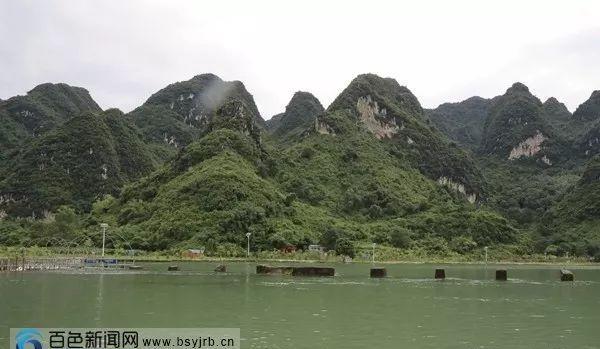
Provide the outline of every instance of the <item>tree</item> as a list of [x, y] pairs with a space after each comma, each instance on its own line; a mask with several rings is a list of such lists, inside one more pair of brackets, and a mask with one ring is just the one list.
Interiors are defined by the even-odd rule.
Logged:
[[345, 255], [350, 257], [353, 258], [355, 257], [355, 248], [353, 244], [349, 239], [345, 238], [339, 238], [335, 246], [335, 252], [339, 255]]
[[391, 236], [390, 237], [391, 243], [394, 247], [401, 248], [408, 248], [411, 241], [411, 234], [409, 230], [405, 228], [401, 227], [394, 227], [390, 234]]

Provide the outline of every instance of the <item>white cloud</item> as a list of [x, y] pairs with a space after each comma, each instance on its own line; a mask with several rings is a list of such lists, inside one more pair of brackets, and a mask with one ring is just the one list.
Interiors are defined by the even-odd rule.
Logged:
[[211, 72], [229, 80], [241, 80], [254, 96], [261, 112], [267, 118], [283, 109], [295, 90], [311, 91], [326, 105], [359, 73], [371, 72], [395, 78], [414, 92], [425, 107], [434, 107], [443, 102], [461, 100], [474, 95], [489, 97], [502, 93], [514, 81], [523, 81], [541, 98], [556, 96], [572, 109], [589, 97], [592, 90], [600, 89], [598, 57], [600, 50], [600, 33], [596, 14], [600, 12], [600, 3], [596, 1], [378, 1], [231, 1], [95, 1], [91, 0], [49, 1], [0, 1], [0, 99], [22, 93], [43, 82], [63, 82], [86, 87], [103, 107], [118, 107], [127, 111], [141, 104], [154, 92], [172, 82], [186, 80], [197, 74]]

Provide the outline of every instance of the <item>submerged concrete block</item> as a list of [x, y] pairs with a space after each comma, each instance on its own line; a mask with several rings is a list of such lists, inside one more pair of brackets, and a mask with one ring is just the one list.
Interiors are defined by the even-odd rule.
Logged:
[[496, 280], [501, 281], [507, 281], [507, 270], [505, 269], [498, 269], [500, 270], [496, 270]]
[[293, 267], [292, 276], [335, 276], [335, 269], [330, 267]]
[[561, 277], [561, 281], [574, 281], [574, 275], [571, 271], [564, 269], [563, 268], [560, 272]]
[[227, 272], [227, 268], [226, 265], [221, 264], [217, 266], [214, 270], [216, 272]]
[[384, 268], [371, 268], [370, 271], [370, 277], [373, 278], [383, 278], [387, 276], [387, 270]]
[[176, 265], [171, 265], [169, 266], [168, 267], [168, 271], [178, 271], [179, 269], [180, 268]]
[[257, 265], [256, 269], [256, 273], [258, 274], [273, 275], [291, 275], [293, 270], [292, 269], [294, 268], [290, 267], [275, 267], [264, 265]]
[[435, 270], [435, 279], [445, 279], [445, 269], [444, 269], [439, 268]]
[[323, 267], [275, 267], [264, 265], [257, 265], [256, 270], [257, 274], [272, 275], [281, 275], [304, 276], [334, 276], [335, 272], [335, 268]]

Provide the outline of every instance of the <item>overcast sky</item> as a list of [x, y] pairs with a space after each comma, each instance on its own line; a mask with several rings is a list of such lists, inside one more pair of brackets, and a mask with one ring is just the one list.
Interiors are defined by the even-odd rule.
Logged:
[[102, 1], [90, 0], [52, 1], [0, 0], [0, 99], [23, 93], [43, 82], [62, 82], [87, 88], [102, 108], [117, 107], [127, 112], [143, 103], [151, 94], [170, 83], [189, 79], [197, 74], [211, 72], [226, 80], [241, 80], [253, 95], [263, 117], [268, 118], [284, 109], [295, 90], [312, 91], [326, 107], [357, 74], [369, 72], [392, 78], [411, 89], [425, 107], [435, 107], [443, 102], [460, 101], [474, 95], [489, 97], [501, 94], [515, 81], [522, 81], [542, 100], [554, 95], [572, 111], [600, 86], [600, 1], [507, 1], [392, 1], [362, 0], [230, 1], [224, 0], [202, 1]]

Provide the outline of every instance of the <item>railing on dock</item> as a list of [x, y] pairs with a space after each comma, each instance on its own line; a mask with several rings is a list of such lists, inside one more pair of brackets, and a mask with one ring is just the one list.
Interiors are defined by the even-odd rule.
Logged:
[[11, 272], [18, 271], [60, 270], [86, 268], [124, 268], [132, 264], [132, 261], [109, 258], [72, 257], [20, 257], [0, 257], [0, 271], [7, 271]]
[[5, 271], [24, 271], [68, 269], [78, 268], [83, 266], [83, 258], [77, 257], [10, 257], [8, 258], [0, 258], [0, 270]]

